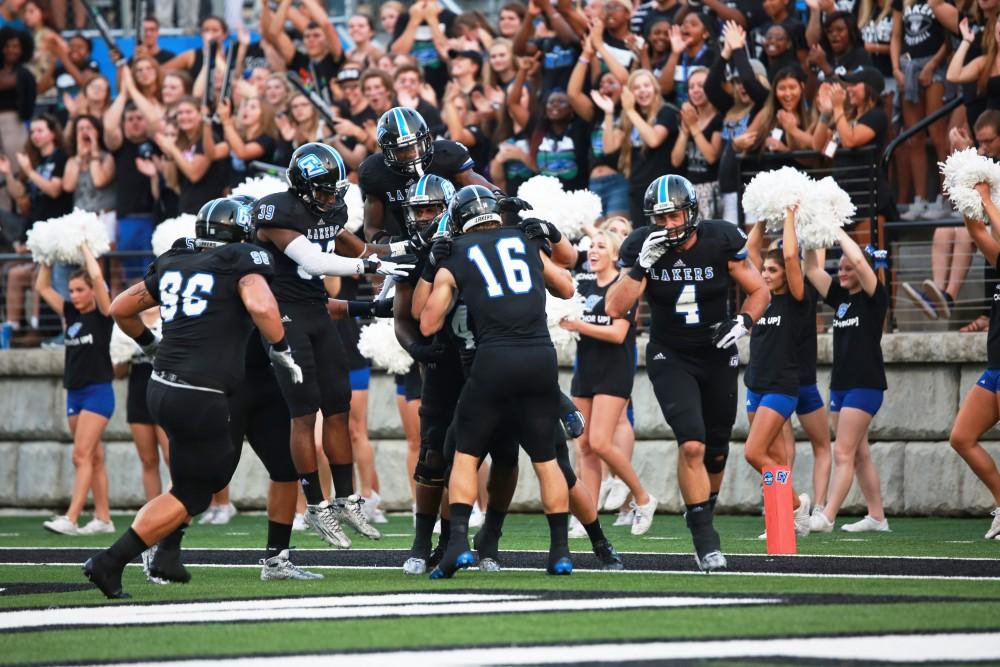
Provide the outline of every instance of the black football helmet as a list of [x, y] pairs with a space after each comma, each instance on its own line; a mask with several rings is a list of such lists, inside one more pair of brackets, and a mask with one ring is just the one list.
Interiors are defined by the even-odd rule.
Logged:
[[239, 201], [234, 198], [219, 198], [210, 201], [203, 205], [198, 214], [195, 223], [195, 246], [201, 248], [211, 248], [233, 243], [240, 243], [248, 241], [251, 235], [251, 215], [250, 206]]
[[455, 188], [449, 180], [433, 174], [426, 174], [409, 186], [405, 199], [402, 204], [407, 228], [411, 235], [421, 233], [443, 213], [447, 210], [449, 204], [455, 193]]
[[677, 211], [685, 211], [685, 222], [681, 227], [667, 227], [666, 244], [672, 248], [681, 245], [696, 231], [699, 221], [699, 210], [696, 192], [690, 181], [682, 176], [670, 174], [658, 178], [651, 183], [646, 190], [643, 203], [643, 213], [648, 217], [651, 224], [656, 224], [654, 217]]
[[465, 233], [480, 225], [492, 223], [502, 224], [502, 217], [498, 209], [498, 201], [493, 191], [481, 185], [470, 185], [462, 188], [453, 196], [448, 210], [448, 214], [457, 233]]
[[421, 176], [430, 163], [433, 155], [433, 140], [425, 120], [416, 110], [403, 106], [392, 108], [381, 116], [377, 125], [376, 137], [386, 164], [393, 170], [405, 175]]
[[326, 144], [315, 142], [305, 144], [294, 151], [286, 173], [288, 184], [312, 213], [321, 217], [332, 211], [342, 200], [348, 188], [347, 168], [339, 152]]

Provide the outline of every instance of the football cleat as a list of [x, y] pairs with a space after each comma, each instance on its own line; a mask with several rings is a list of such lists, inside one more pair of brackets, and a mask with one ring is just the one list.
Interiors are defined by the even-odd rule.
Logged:
[[364, 499], [358, 494], [353, 494], [345, 498], [336, 499], [336, 503], [339, 509], [339, 516], [342, 522], [346, 523], [359, 533], [370, 539], [377, 540], [381, 538], [381, 534], [377, 529], [370, 525], [363, 509]]
[[990, 513], [994, 517], [990, 528], [985, 535], [985, 539], [1000, 539], [1000, 506]]
[[149, 582], [160, 585], [166, 585], [171, 582], [150, 575], [150, 566], [157, 549], [157, 545], [154, 545], [142, 552], [141, 557], [144, 574]]
[[149, 576], [169, 582], [188, 583], [192, 577], [181, 561], [181, 554], [180, 549], [166, 549], [160, 546], [152, 556], [149, 568]]
[[305, 517], [306, 524], [326, 542], [336, 548], [347, 549], [351, 548], [351, 542], [344, 532], [337, 517], [337, 509], [326, 500], [318, 505], [308, 505]]
[[727, 562], [725, 556], [719, 551], [713, 551], [706, 554], [702, 557], [695, 555], [696, 562], [700, 570], [707, 574], [717, 570], [723, 569], [727, 567]]
[[496, 559], [489, 557], [480, 559], [478, 567], [480, 571], [490, 573], [502, 571], [499, 563]]
[[291, 562], [289, 558], [289, 549], [284, 549], [276, 555], [259, 561], [262, 568], [260, 576], [261, 581], [284, 580], [314, 580], [323, 579], [324, 575], [303, 570]]
[[550, 575], [554, 575], [558, 576], [563, 575], [570, 575], [573, 570], [573, 565], [572, 560], [568, 557], [561, 557], [553, 564], [547, 567], [546, 572]]
[[426, 560], [426, 564], [428, 568], [434, 568], [440, 563], [443, 558], [446, 548], [439, 543], [431, 552]]
[[464, 569], [476, 564], [476, 556], [470, 551], [466, 550], [458, 555], [453, 564], [452, 568], [448, 568], [442, 569], [441, 564], [434, 568], [430, 575], [430, 579], [434, 580], [450, 578], [460, 569]]
[[607, 539], [603, 539], [593, 545], [593, 552], [597, 557], [601, 564], [601, 569], [607, 571], [625, 570], [622, 560], [620, 556], [614, 547]]
[[422, 558], [414, 557], [410, 557], [404, 562], [403, 569], [404, 573], [408, 575], [418, 575], [425, 574], [427, 570], [427, 560]]
[[102, 551], [85, 562], [82, 569], [85, 576], [109, 599], [122, 599], [132, 597], [122, 590], [121, 577], [123, 571], [117, 570], [106, 562], [105, 552]]

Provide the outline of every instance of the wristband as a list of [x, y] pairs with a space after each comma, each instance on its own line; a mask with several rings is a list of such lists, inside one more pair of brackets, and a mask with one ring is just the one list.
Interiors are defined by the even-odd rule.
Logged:
[[138, 336], [134, 338], [135, 342], [144, 347], [155, 342], [155, 336], [151, 330], [147, 328], [144, 328], [143, 332]]
[[589, 65], [591, 61], [587, 58], [581, 56], [579, 57], [578, 58], [578, 62], [582, 64]]
[[402, 255], [407, 254], [408, 250], [408, 241], [397, 241], [389, 244], [390, 252], [390, 256], [394, 257]]
[[374, 302], [358, 301], [347, 301], [347, 311], [349, 316], [354, 317], [368, 318], [373, 317], [374, 311]]
[[628, 269], [628, 276], [633, 279], [641, 282], [646, 276], [646, 270], [638, 262]]
[[749, 314], [745, 312], [740, 312], [738, 317], [742, 318], [744, 327], [745, 329], [750, 330], [754, 323], [752, 318]]
[[431, 265], [431, 261], [426, 261], [424, 264], [423, 270], [421, 274], [421, 279], [426, 281], [433, 284], [435, 277], [437, 268]]
[[283, 352], [288, 351], [289, 347], [285, 336], [283, 335], [281, 339], [276, 342], [271, 344], [271, 348], [277, 352]]
[[829, 126], [831, 125], [832, 115], [825, 113], [821, 113], [819, 119], [820, 123]]

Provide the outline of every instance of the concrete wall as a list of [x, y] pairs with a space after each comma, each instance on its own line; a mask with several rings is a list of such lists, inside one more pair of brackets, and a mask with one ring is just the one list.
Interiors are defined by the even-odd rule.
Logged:
[[[883, 343], [890, 389], [872, 428], [873, 455], [882, 477], [882, 487], [887, 510], [892, 514], [981, 513], [993, 507], [991, 496], [948, 445], [947, 440], [953, 420], [963, 397], [985, 366], [985, 334], [941, 334], [896, 334], [886, 336]], [[0, 506], [61, 507], [68, 501], [73, 475], [70, 439], [65, 418], [65, 392], [61, 387], [62, 353], [39, 350], [0, 351]], [[640, 367], [633, 396], [637, 441], [634, 466], [665, 511], [680, 511], [681, 502], [675, 481], [676, 449], [644, 373]], [[396, 408], [391, 377], [374, 373], [369, 406], [369, 432], [374, 445], [383, 498], [390, 509], [408, 509], [410, 500], [405, 471], [405, 444]], [[115, 387], [118, 407], [106, 433], [106, 457], [113, 505], [121, 507], [135, 507], [143, 502], [138, 460], [124, 418], [125, 382], [118, 382]], [[720, 504], [725, 511], [759, 511], [759, 479], [742, 459], [742, 442], [748, 429], [744, 410], [740, 408], [733, 438], [734, 442]], [[264, 507], [267, 474], [247, 446], [232, 486], [234, 500], [240, 507]], [[517, 509], [538, 509], [537, 487], [529, 464], [522, 460], [521, 483], [514, 501]], [[811, 486], [811, 447], [800, 442], [794, 474], [804, 488]], [[823, 335], [819, 344], [821, 394], [827, 395], [831, 349], [829, 336]], [[848, 499], [848, 510], [863, 509], [856, 488]], [[999, 442], [986, 444], [995, 459], [1000, 457]], [[567, 390], [571, 372], [564, 367], [560, 380]], [[1000, 440], [1000, 431], [992, 430], [985, 439]], [[644, 344], [640, 342], [640, 364], [644, 363]], [[746, 391], [740, 384], [741, 406]]]

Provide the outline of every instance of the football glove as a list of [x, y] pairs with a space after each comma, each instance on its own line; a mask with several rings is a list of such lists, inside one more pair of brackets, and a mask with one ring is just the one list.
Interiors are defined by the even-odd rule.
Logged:
[[662, 257], [669, 247], [665, 242], [666, 238], [667, 230], [663, 229], [650, 233], [644, 241], [639, 254], [639, 264], [644, 269], [649, 269]]
[[276, 350], [273, 345], [268, 347], [268, 355], [271, 361], [274, 366], [283, 368], [288, 374], [293, 384], [299, 384], [303, 382], [303, 372], [292, 356], [290, 348], [287, 348], [281, 351]]
[[745, 313], [741, 313], [732, 320], [727, 322], [721, 322], [715, 325], [714, 324], [715, 332], [712, 339], [717, 348], [722, 349], [730, 347], [739, 339], [749, 334], [751, 328], [753, 323], [749, 315]]
[[559, 229], [553, 224], [537, 218], [527, 218], [521, 222], [521, 227], [525, 234], [530, 239], [547, 239], [553, 244], [557, 243], [561, 240], [563, 235]]
[[501, 214], [512, 213], [516, 213], [523, 210], [533, 210], [531, 204], [520, 198], [513, 196], [498, 196], [498, 203], [497, 201], [498, 210]]
[[140, 337], [141, 340], [146, 341], [144, 343], [137, 339], [136, 342], [140, 347], [142, 351], [147, 357], [151, 358], [155, 357], [155, 354], [162, 339], [161, 333], [147, 328]]
[[429, 343], [415, 342], [407, 346], [407, 351], [414, 360], [425, 364], [434, 362], [442, 358], [447, 350], [447, 346], [442, 342], [433, 340]]
[[391, 259], [391, 261], [377, 256], [371, 256], [363, 260], [365, 274], [376, 274], [389, 277], [407, 279], [416, 266], [417, 258], [413, 255], [402, 255]]
[[434, 240], [431, 245], [421, 278], [429, 282], [433, 282], [437, 270], [444, 261], [451, 256], [453, 240], [447, 236], [443, 236]]

